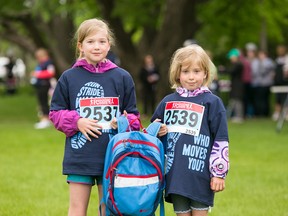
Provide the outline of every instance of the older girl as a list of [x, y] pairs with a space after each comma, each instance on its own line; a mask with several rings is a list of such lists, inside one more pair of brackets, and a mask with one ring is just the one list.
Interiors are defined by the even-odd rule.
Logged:
[[[63, 174], [67, 176], [67, 182], [69, 183], [70, 193], [69, 216], [83, 216], [87, 214], [87, 209], [92, 186], [96, 183], [98, 186], [98, 197], [100, 201], [102, 197], [102, 176], [106, 149], [109, 139], [109, 134], [112, 130], [111, 126], [111, 122], [114, 118], [127, 111], [129, 118], [137, 118], [139, 115], [136, 105], [135, 89], [133, 80], [129, 73], [116, 65], [106, 58], [108, 52], [114, 41], [110, 30], [104, 21], [97, 19], [90, 19], [81, 23], [76, 34], [78, 59], [72, 68], [64, 72], [60, 78], [54, 92], [51, 104], [50, 113], [50, 118], [56, 128], [66, 134], [65, 151], [63, 163]], [[136, 124], [135, 127], [140, 126]]]

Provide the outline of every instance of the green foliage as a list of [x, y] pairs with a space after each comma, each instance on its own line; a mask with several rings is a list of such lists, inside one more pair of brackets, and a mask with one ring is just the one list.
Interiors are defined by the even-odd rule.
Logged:
[[[257, 41], [259, 36], [257, 31], [254, 30], [260, 29], [260, 25], [258, 21], [257, 6], [256, 1], [234, 1], [233, 4], [229, 1], [220, 1], [211, 1], [204, 5], [200, 5], [199, 10], [202, 13], [199, 13], [199, 18], [203, 26], [203, 33], [200, 31], [201, 36], [203, 36], [206, 43], [213, 47], [212, 49], [219, 53], [223, 53], [223, 51], [227, 52], [227, 47], [231, 48], [237, 46], [241, 47], [248, 41]], [[208, 42], [207, 35], [211, 35]], [[242, 36], [246, 34], [245, 38]]]
[[23, 0], [14, 0], [12, 1], [0, 0], [0, 6], [1, 4], [0, 11], [2, 13], [7, 13], [20, 11], [26, 8], [25, 4]]
[[128, 23], [132, 26], [139, 28], [140, 27], [147, 26], [155, 28], [155, 23], [159, 22], [159, 18], [162, 15], [161, 10], [163, 4], [163, 0], [144, 0], [140, 1], [122, 0], [117, 0], [119, 1], [115, 1], [116, 5], [113, 15], [118, 17], [122, 17], [124, 23]]
[[274, 40], [277, 44], [283, 42], [285, 38], [285, 33], [288, 23], [287, 17], [288, 13], [286, 9], [288, 2], [286, 1], [275, 0], [271, 1], [233, 1], [213, 0], [215, 1], [210, 1], [206, 4], [200, 5], [198, 11], [201, 11], [198, 16], [203, 25], [201, 31], [198, 32], [196, 37], [199, 41], [210, 49], [215, 50], [216, 55], [224, 52], [233, 47], [243, 48], [247, 42], [254, 42], [259, 45], [261, 28], [262, 22], [266, 23], [267, 38], [269, 42]]
[[72, 3], [69, 3], [69, 2], [64, 5], [63, 6], [63, 12], [69, 13], [74, 15], [74, 19], [75, 23], [76, 26], [80, 25], [80, 23], [87, 19], [98, 17], [102, 17], [101, 16], [100, 10], [98, 4], [95, 4], [96, 1], [94, 0], [84, 0], [86, 1], [80, 0], [72, 0]]
[[114, 12], [113, 10], [112, 16], [121, 18], [125, 28], [126, 32], [132, 33], [132, 39], [135, 44], [140, 40], [142, 35], [145, 28], [149, 28], [154, 30], [158, 29], [161, 23], [163, 16], [163, 12], [164, 0], [144, 0], [140, 1], [122, 0], [115, 1], [116, 5]]
[[[94, 17], [105, 17], [116, 34], [117, 44], [116, 50], [119, 54], [123, 66], [133, 73], [140, 66], [139, 58], [152, 50], [161, 71], [166, 71], [172, 50], [176, 50], [181, 43], [189, 37], [195, 39], [206, 49], [210, 50], [218, 62], [232, 47], [243, 48], [247, 42], [253, 42], [266, 48], [265, 40], [270, 54], [277, 44], [287, 42], [288, 34], [286, 30], [288, 26], [288, 0], [260, 0], [256, 1], [240, 0], [231, 1], [227, 0], [200, 1], [184, 0], [180, 1], [174, 0], [112, 0], [108, 1], [102, 0], [53, 0], [47, 1], [25, 0], [16, 0], [10, 1], [0, 0], [0, 36], [3, 41], [9, 41], [11, 46], [18, 46], [31, 54], [38, 46], [48, 47], [50, 52], [56, 53], [62, 63], [57, 65], [62, 71], [70, 64], [71, 52], [69, 45], [69, 40], [77, 27], [83, 20]], [[194, 5], [198, 6], [195, 15], [196, 19], [191, 15], [194, 11]], [[178, 6], [187, 6], [187, 10], [179, 10]], [[8, 46], [0, 44], [3, 51]], [[128, 59], [131, 53], [135, 59]], [[191, 13], [184, 13], [191, 9]], [[162, 51], [165, 46], [165, 52]]]
[[271, 1], [262, 1], [262, 3], [259, 7], [259, 13], [262, 18], [267, 22], [268, 35], [269, 39], [275, 40], [279, 42], [280, 43], [284, 42], [285, 38], [284, 38], [282, 26], [288, 26], [288, 13], [286, 9], [284, 8], [288, 5], [288, 1], [281, 1], [273, 0]]

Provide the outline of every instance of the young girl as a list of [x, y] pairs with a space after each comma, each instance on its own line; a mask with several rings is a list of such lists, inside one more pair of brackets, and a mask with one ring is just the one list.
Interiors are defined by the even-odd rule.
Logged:
[[228, 153], [228, 133], [225, 109], [220, 98], [210, 92], [207, 87], [212, 79], [212, 75], [215, 70], [215, 67], [206, 53], [200, 46], [194, 44], [192, 45], [178, 49], [173, 56], [170, 67], [170, 82], [177, 91], [167, 96], [160, 102], [153, 115], [151, 121], [160, 121], [165, 124], [168, 130], [168, 134], [162, 138], [166, 146], [167, 165], [166, 170], [166, 191], [165, 198], [167, 202], [172, 202], [176, 215], [181, 216], [206, 216], [210, 207], [213, 206], [214, 193], [225, 189], [225, 178], [229, 168]]
[[[137, 118], [139, 115], [136, 105], [135, 89], [133, 80], [129, 73], [105, 58], [113, 42], [112, 34], [107, 25], [104, 21], [97, 19], [90, 19], [81, 23], [76, 34], [77, 43], [78, 59], [71, 69], [64, 72], [58, 81], [52, 99], [49, 117], [57, 129], [65, 133], [66, 135], [65, 151], [63, 165], [63, 174], [67, 176], [67, 182], [69, 183], [70, 193], [69, 216], [75, 215], [80, 216], [86, 215], [92, 186], [97, 182], [98, 188], [98, 194], [99, 202], [102, 198], [102, 175], [106, 148], [109, 140], [109, 134], [112, 130], [111, 125], [111, 120], [123, 113], [128, 113], [128, 119]], [[139, 128], [139, 122], [134, 122], [134, 129]], [[104, 205], [101, 210], [105, 210]], [[105, 215], [104, 211], [101, 215]]]

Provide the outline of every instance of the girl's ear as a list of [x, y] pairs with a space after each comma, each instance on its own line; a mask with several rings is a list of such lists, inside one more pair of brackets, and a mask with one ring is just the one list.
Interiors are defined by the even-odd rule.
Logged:
[[208, 79], [207, 78], [208, 71], [205, 71], [204, 78], [204, 79]]
[[79, 41], [77, 44], [77, 46], [80, 52], [82, 52], [82, 45]]

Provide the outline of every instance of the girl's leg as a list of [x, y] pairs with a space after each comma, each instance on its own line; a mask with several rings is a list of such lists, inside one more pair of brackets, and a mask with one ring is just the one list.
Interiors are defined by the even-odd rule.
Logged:
[[207, 207], [207, 205], [194, 200], [191, 200], [192, 216], [206, 216], [208, 215], [209, 207], [208, 205]]
[[[175, 215], [180, 216], [192, 216], [191, 212], [186, 212], [188, 213], [178, 213]], [[194, 215], [193, 214], [193, 216], [194, 216]]]
[[101, 207], [101, 213], [100, 215], [100, 210], [98, 214], [100, 216], [106, 216], [106, 207], [104, 201], [102, 204], [101, 201], [103, 197], [103, 186], [101, 185], [97, 185], [98, 187], [98, 196]]
[[207, 216], [208, 214], [208, 210], [192, 210], [192, 216]]
[[86, 216], [87, 212], [88, 205], [92, 187], [91, 185], [75, 183], [70, 182], [69, 187], [70, 192], [70, 196], [69, 209], [68, 216]]
[[192, 216], [192, 214], [190, 206], [190, 199], [176, 194], [172, 194], [171, 197], [173, 204], [174, 212], [175, 212], [177, 216]]

